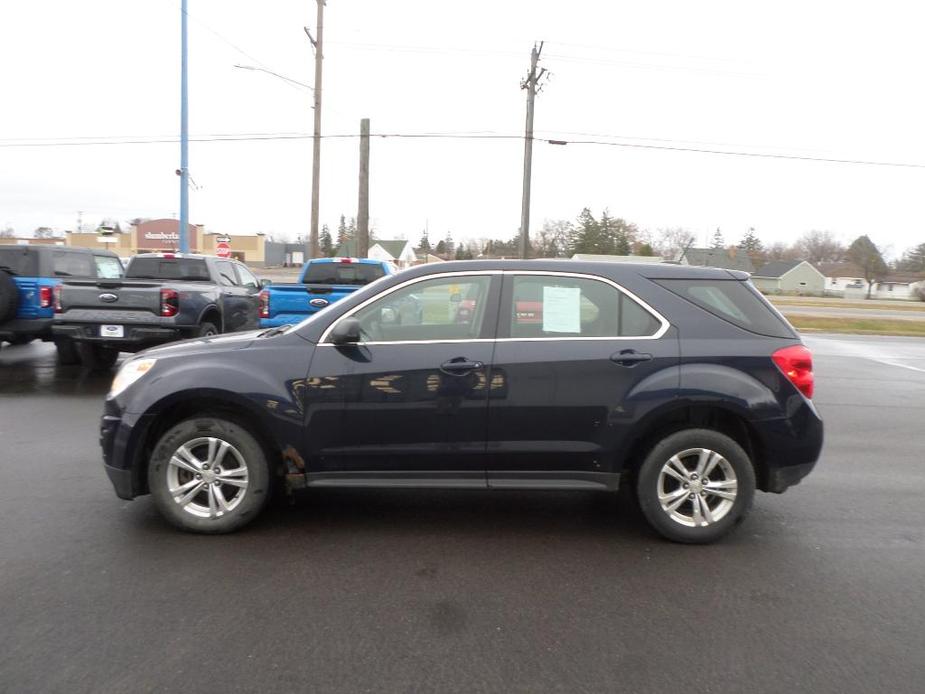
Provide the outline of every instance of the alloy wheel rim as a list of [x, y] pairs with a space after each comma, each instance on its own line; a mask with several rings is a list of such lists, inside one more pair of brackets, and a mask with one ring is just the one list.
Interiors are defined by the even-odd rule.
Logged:
[[249, 476], [245, 461], [239, 450], [229, 442], [217, 437], [198, 437], [179, 446], [170, 458], [167, 468], [167, 485], [172, 498], [185, 512], [200, 518], [215, 519], [225, 516], [236, 508], [246, 495]]
[[686, 527], [705, 527], [718, 522], [730, 512], [737, 497], [738, 481], [732, 466], [721, 454], [706, 448], [690, 448], [675, 454], [662, 466], [658, 479], [658, 499], [662, 509], [672, 520]]

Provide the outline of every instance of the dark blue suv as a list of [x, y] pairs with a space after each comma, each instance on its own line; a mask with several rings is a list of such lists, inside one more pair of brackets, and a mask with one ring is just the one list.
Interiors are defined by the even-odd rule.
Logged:
[[[824, 429], [813, 403], [812, 358], [795, 331], [752, 286], [745, 273], [682, 266], [535, 260], [453, 262], [418, 267], [378, 281], [295, 326], [177, 343], [143, 352], [122, 365], [106, 401], [101, 438], [106, 469], [119, 497], [127, 499], [150, 492], [163, 516], [182, 529], [216, 534], [237, 529], [258, 515], [275, 483], [292, 490], [308, 487], [437, 487], [479, 489], [631, 490], [652, 527], [671, 540], [696, 543], [718, 539], [745, 518], [756, 490], [780, 493], [809, 474], [820, 454]], [[402, 312], [410, 296], [421, 310]]]

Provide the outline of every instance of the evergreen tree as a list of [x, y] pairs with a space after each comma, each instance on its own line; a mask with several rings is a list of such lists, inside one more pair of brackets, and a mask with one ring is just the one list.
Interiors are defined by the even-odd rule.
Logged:
[[742, 239], [738, 246], [741, 250], [745, 251], [752, 261], [757, 266], [764, 261], [765, 255], [763, 244], [757, 235], [754, 228], [751, 226]]
[[854, 240], [846, 252], [847, 259], [862, 269], [868, 285], [868, 298], [870, 298], [874, 281], [881, 278], [887, 274], [888, 269], [877, 246], [873, 243], [867, 235], [863, 235]]
[[573, 232], [570, 253], [599, 253], [601, 231], [599, 223], [594, 217], [589, 208], [585, 207], [579, 215]]
[[715, 230], [712, 241], [712, 249], [721, 249], [725, 248], [725, 243], [723, 235], [719, 227]]
[[445, 253], [447, 259], [454, 256], [455, 250], [455, 245], [452, 239], [451, 232], [448, 231], [446, 237], [444, 241], [445, 245]]
[[419, 250], [425, 253], [429, 253], [432, 248], [429, 241], [428, 236], [428, 232], [425, 230], [422, 235], [422, 237], [418, 247]]
[[925, 273], [925, 243], [920, 244], [907, 250], [896, 264], [897, 270], [908, 272], [921, 273]]
[[345, 218], [341, 213], [337, 229], [337, 246], [340, 247], [349, 240], [346, 227]]
[[445, 257], [447, 253], [447, 248], [445, 240], [440, 240], [437, 244], [435, 250], [435, 254], [440, 257]]
[[335, 250], [331, 233], [327, 224], [324, 224], [319, 235], [319, 244], [322, 255], [326, 257], [331, 257], [335, 254]]
[[636, 255], [643, 256], [655, 256], [656, 254], [651, 244], [647, 243], [642, 243], [637, 247]]

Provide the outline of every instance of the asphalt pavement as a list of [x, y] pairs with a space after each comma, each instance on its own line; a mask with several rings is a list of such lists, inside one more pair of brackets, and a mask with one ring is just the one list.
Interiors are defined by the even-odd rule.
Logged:
[[43, 344], [0, 349], [0, 691], [5, 692], [691, 692], [922, 692], [925, 684], [925, 339], [813, 335], [806, 340], [816, 353], [817, 403], [827, 423], [827, 441], [822, 462], [808, 479], [782, 496], [759, 494], [749, 520], [723, 543], [702, 547], [672, 545], [653, 536], [636, 513], [597, 493], [453, 491], [312, 491], [290, 506], [281, 501], [246, 531], [231, 536], [205, 537], [179, 533], [160, 520], [148, 497], [125, 503], [115, 497], [100, 465], [97, 422], [109, 379], [55, 366], [53, 349]]

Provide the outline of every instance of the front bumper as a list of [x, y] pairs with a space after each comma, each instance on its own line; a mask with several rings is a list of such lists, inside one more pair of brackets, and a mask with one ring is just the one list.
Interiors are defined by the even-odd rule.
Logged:
[[102, 451], [104, 468], [119, 498], [130, 500], [139, 495], [146, 493], [146, 486], [141, 474], [141, 465], [139, 465], [138, 442], [143, 440], [150, 419], [143, 416], [120, 412], [113, 400], [107, 400], [104, 409], [104, 413], [101, 419], [99, 440]]
[[99, 336], [99, 326], [95, 324], [66, 324], [56, 323], [52, 328], [53, 335], [79, 342], [97, 343], [117, 348], [123, 351], [136, 351], [145, 347], [181, 340], [187, 337], [180, 328], [140, 325], [123, 325], [125, 332], [123, 338], [111, 338]]

